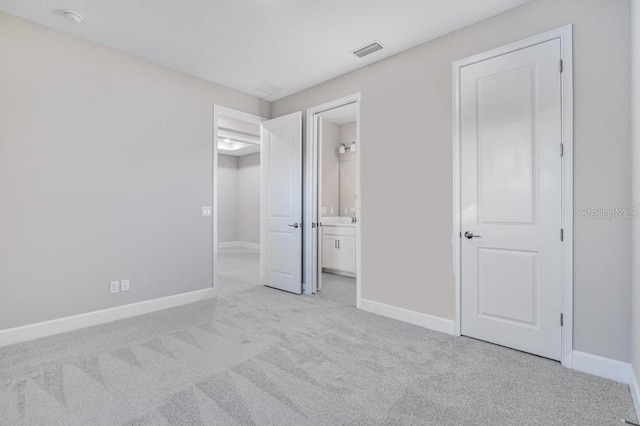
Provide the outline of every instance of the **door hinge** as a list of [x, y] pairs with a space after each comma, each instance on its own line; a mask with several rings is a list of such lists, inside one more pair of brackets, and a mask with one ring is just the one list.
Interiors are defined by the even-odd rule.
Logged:
[[305, 293], [306, 289], [306, 287], [305, 283], [302, 283], [302, 293]]
[[560, 59], [560, 73], [564, 72], [563, 71], [563, 61], [564, 60]]
[[460, 230], [459, 237], [460, 238], [462, 238], [462, 233]]
[[563, 326], [563, 321], [564, 323], [563, 318], [563, 313], [561, 313], [560, 316], [560, 325]]
[[560, 154], [562, 158], [564, 155], [564, 144], [560, 144]]
[[561, 228], [560, 233], [560, 241], [564, 241], [564, 232], [563, 228]]
[[312, 228], [316, 228], [317, 227], [317, 223], [313, 222], [312, 223]]

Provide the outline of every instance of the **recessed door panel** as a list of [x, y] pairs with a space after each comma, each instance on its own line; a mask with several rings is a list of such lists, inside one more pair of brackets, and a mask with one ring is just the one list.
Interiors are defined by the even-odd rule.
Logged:
[[512, 223], [531, 224], [534, 220], [535, 193], [534, 186], [534, 150], [535, 136], [533, 131], [536, 71], [535, 64], [521, 68], [484, 77], [477, 80], [478, 187], [479, 215], [479, 223]]
[[288, 232], [270, 231], [269, 234], [269, 238], [268, 242], [271, 249], [271, 255], [269, 256], [268, 271], [270, 273], [276, 273], [285, 276], [291, 277], [293, 268], [292, 261], [293, 261], [291, 249], [294, 247], [293, 234]]
[[484, 318], [536, 326], [538, 298], [537, 287], [537, 274], [536, 253], [527, 251], [481, 248], [478, 254], [478, 315]]

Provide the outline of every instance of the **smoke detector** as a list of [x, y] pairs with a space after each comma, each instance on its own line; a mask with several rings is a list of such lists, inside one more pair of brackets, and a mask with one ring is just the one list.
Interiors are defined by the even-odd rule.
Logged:
[[74, 11], [68, 10], [64, 10], [62, 13], [65, 18], [71, 22], [78, 23], [82, 22], [83, 18], [79, 13]]

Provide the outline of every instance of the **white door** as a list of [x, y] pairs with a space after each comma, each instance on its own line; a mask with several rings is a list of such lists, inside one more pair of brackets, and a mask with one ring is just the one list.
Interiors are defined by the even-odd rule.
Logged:
[[302, 166], [301, 111], [263, 122], [261, 133], [261, 199], [261, 227], [262, 231], [261, 246], [261, 278], [264, 285], [298, 294], [302, 293]]
[[465, 335], [557, 360], [561, 358], [561, 97], [560, 39], [550, 41], [469, 65], [461, 69], [460, 104], [461, 124], [461, 216], [462, 222], [461, 249], [461, 332]]

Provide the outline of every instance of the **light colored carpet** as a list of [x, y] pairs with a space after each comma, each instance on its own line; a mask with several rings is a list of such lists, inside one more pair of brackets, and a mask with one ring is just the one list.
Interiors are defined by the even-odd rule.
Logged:
[[318, 294], [324, 297], [333, 301], [351, 306], [356, 306], [356, 279], [329, 273], [322, 273], [322, 288]]
[[260, 285], [260, 256], [259, 251], [240, 247], [226, 247], [218, 250], [218, 275], [217, 279], [218, 287], [218, 295], [222, 296], [256, 287]]
[[298, 296], [255, 285], [235, 291], [226, 288], [220, 298], [0, 349], [0, 425], [38, 424], [99, 425], [221, 424], [270, 425], [616, 425], [622, 417], [635, 418], [628, 386], [562, 368], [558, 363], [475, 340], [449, 336], [360, 311], [351, 306], [323, 297]]

